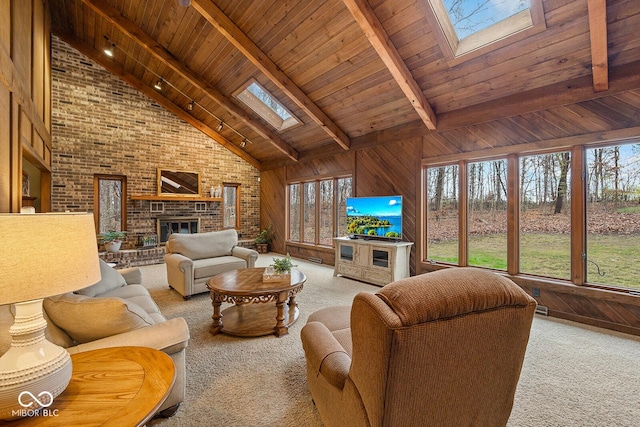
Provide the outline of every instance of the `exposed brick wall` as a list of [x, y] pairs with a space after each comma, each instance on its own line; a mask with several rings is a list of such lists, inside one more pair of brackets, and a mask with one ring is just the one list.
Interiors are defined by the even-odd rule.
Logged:
[[96, 64], [56, 37], [52, 35], [52, 136], [53, 140], [52, 169], [52, 211], [93, 211], [93, 174], [125, 175], [127, 179], [127, 228], [129, 235], [126, 248], [135, 245], [137, 234], [156, 233], [156, 218], [160, 216], [200, 216], [201, 231], [222, 230], [222, 203], [207, 202], [207, 212], [195, 213], [195, 202], [183, 201], [164, 202], [165, 213], [150, 213], [150, 201], [132, 201], [130, 196], [140, 194], [155, 195], [157, 167], [200, 172], [203, 192], [207, 195], [210, 187], [219, 185], [223, 182], [241, 183], [241, 221], [240, 238], [251, 239], [259, 232], [260, 196], [259, 171], [200, 132]]

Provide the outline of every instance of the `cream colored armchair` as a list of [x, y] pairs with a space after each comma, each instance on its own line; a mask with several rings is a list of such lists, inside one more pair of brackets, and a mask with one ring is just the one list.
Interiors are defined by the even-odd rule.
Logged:
[[487, 271], [468, 268], [452, 268], [404, 279], [385, 286], [375, 294], [358, 293], [351, 307], [333, 307], [320, 310], [310, 316], [301, 333], [301, 337], [307, 364], [307, 382], [318, 411], [325, 426], [491, 426], [504, 426], [509, 419], [537, 302], [509, 279]]
[[231, 270], [245, 268], [253, 268], [258, 257], [258, 251], [238, 246], [238, 235], [235, 229], [202, 233], [184, 234], [177, 233], [171, 234], [166, 244], [166, 252], [164, 258], [166, 265], [169, 285], [186, 299], [195, 294], [207, 292], [206, 282], [214, 275]]

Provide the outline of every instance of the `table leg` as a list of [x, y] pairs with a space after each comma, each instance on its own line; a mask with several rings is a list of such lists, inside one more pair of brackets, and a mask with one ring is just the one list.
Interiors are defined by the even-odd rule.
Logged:
[[279, 337], [288, 334], [288, 326], [284, 322], [285, 315], [284, 312], [284, 307], [287, 297], [287, 292], [282, 292], [278, 295], [278, 299], [276, 304], [277, 310], [277, 318], [276, 316], [277, 323], [275, 329], [275, 335]]
[[220, 333], [222, 328], [222, 317], [220, 309], [222, 303], [218, 295], [211, 291], [211, 295], [213, 310], [213, 314], [212, 316], [213, 322], [210, 330], [213, 335]]

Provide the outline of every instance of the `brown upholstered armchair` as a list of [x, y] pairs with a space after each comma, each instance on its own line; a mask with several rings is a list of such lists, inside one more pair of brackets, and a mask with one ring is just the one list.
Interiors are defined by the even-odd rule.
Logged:
[[509, 418], [528, 340], [536, 302], [511, 280], [488, 271], [470, 268], [452, 268], [400, 280], [383, 287], [375, 294], [362, 292], [355, 296], [352, 307], [329, 307], [313, 313], [300, 333], [307, 363], [307, 382], [318, 411], [325, 426], [504, 426]]

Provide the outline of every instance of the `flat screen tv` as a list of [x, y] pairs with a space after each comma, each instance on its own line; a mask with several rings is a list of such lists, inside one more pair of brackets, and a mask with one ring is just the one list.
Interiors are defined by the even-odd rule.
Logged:
[[376, 238], [383, 238], [397, 240], [401, 240], [402, 236], [402, 196], [396, 195], [394, 196], [360, 197], [347, 197], [346, 202], [347, 226], [347, 233], [353, 237]]

